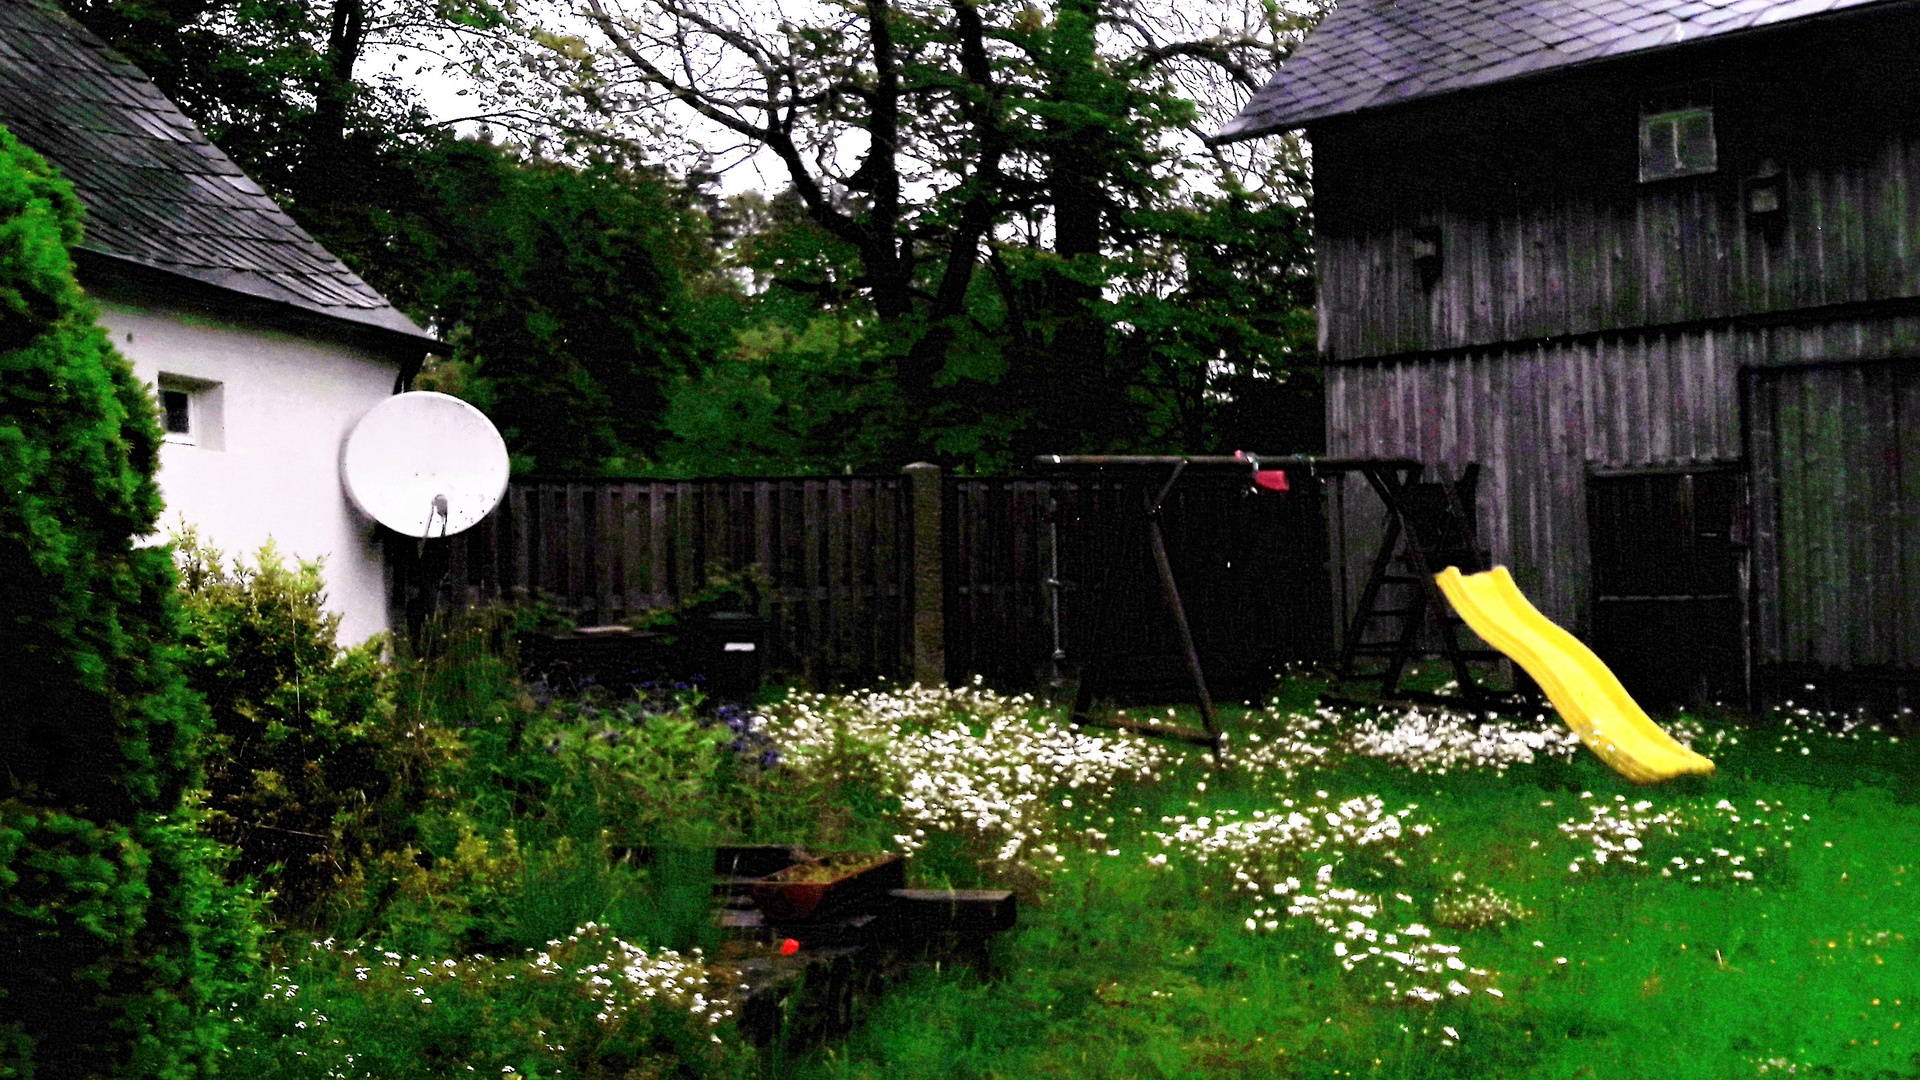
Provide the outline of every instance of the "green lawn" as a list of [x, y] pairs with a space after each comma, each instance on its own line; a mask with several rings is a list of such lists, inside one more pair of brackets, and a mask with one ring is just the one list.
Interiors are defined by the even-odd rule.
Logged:
[[[1689, 718], [1719, 772], [1710, 782], [1639, 789], [1613, 775], [1585, 750], [1508, 765], [1443, 760], [1447, 741], [1405, 749], [1398, 761], [1355, 754], [1346, 717], [1310, 729], [1310, 684], [1293, 684], [1271, 708], [1231, 718], [1237, 768], [1220, 775], [1191, 752], [1150, 780], [1051, 792], [1062, 802], [1041, 896], [999, 948], [1000, 979], [982, 982], [970, 969], [928, 971], [893, 989], [847, 1042], [794, 1064], [802, 1077], [1573, 1077], [1720, 1078], [1775, 1074], [1920, 1078], [1920, 765], [1909, 741], [1788, 710], [1752, 728]], [[1344, 800], [1373, 796], [1386, 810], [1369, 824], [1365, 807], [1337, 829], [1324, 821]], [[1406, 808], [1395, 837], [1377, 835], [1379, 820]], [[1309, 824], [1257, 825], [1310, 807]]]
[[[1839, 718], [1781, 712], [1753, 725], [1730, 717], [1664, 717], [1719, 765], [1714, 778], [1637, 789], [1607, 770], [1549, 714], [1473, 723], [1461, 715], [1320, 713], [1311, 681], [1297, 679], [1265, 707], [1234, 712], [1227, 772], [1188, 745], [1059, 724], [1057, 712], [977, 688], [792, 695], [723, 724], [645, 705], [536, 704], [460, 686], [424, 711], [457, 749], [416, 813], [407, 845], [357, 863], [315, 925], [275, 935], [270, 986], [235, 1009], [235, 1072], [265, 1080], [426, 1080], [450, 1075], [731, 1078], [1338, 1077], [1726, 1078], [1780, 1074], [1866, 1078], [1920, 1077], [1920, 774], [1915, 744]], [[825, 850], [902, 849], [917, 885], [1011, 885], [1023, 894], [1021, 926], [995, 943], [997, 979], [966, 968], [924, 969], [890, 988], [846, 1040], [802, 1054], [761, 1056], [734, 1036], [733, 972], [712, 950], [701, 844], [777, 841]], [[620, 845], [647, 841], [687, 856], [642, 867], [618, 859]], [[1133, 719], [1195, 720], [1174, 710], [1133, 710]]]

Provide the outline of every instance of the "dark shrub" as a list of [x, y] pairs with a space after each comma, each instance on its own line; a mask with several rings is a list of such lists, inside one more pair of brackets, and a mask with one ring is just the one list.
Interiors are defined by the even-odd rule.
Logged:
[[254, 943], [249, 904], [219, 879], [221, 849], [201, 836], [188, 795], [198, 781], [194, 750], [206, 727], [206, 712], [177, 669], [178, 614], [169, 551], [134, 541], [153, 533], [161, 502], [153, 477], [161, 437], [151, 396], [94, 323], [94, 314], [74, 280], [68, 250], [80, 237], [80, 209], [70, 190], [39, 157], [0, 130], [0, 668], [8, 675], [0, 701], [0, 1077], [178, 1077], [211, 1072], [226, 1026], [212, 1011], [238, 998]]
[[176, 540], [184, 599], [187, 678], [206, 699], [214, 723], [206, 760], [210, 828], [215, 836], [239, 849], [238, 867], [272, 890], [274, 908], [291, 917], [311, 910], [355, 860], [406, 841], [408, 814], [418, 805], [431, 774], [451, 751], [452, 737], [438, 726], [397, 719], [380, 638], [345, 649], [336, 644], [339, 616], [326, 611], [321, 566], [311, 562], [289, 569], [270, 544], [250, 564], [225, 560], [190, 531]]

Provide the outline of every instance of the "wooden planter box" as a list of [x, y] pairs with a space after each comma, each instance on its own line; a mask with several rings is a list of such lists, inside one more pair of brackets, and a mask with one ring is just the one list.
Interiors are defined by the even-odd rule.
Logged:
[[[752, 889], [753, 898], [768, 923], [803, 923], [847, 911], [905, 885], [905, 862], [897, 853], [857, 857], [873, 859], [866, 865], [853, 867], [824, 880], [806, 880], [819, 872], [816, 864], [801, 864], [776, 872], [755, 882]], [[853, 856], [841, 854], [821, 856], [821, 861], [849, 861]]]
[[[714, 875], [713, 892], [718, 897], [733, 902], [730, 906], [744, 906], [749, 902], [752, 886], [760, 879], [806, 860], [805, 852], [796, 845], [719, 845], [714, 850]], [[613, 860], [641, 866], [651, 866], [657, 857], [653, 846], [610, 845], [609, 852]]]

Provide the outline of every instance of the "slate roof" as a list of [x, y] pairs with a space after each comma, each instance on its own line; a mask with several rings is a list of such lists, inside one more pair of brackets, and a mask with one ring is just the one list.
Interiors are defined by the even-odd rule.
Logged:
[[0, 0], [0, 123], [54, 164], [73, 185], [86, 210], [84, 250], [318, 314], [433, 342], [427, 334], [305, 232], [158, 89], [152, 80], [47, 0]]
[[1886, 0], [1435, 0], [1344, 0], [1307, 36], [1270, 81], [1211, 141], [1228, 142], [1299, 128], [1309, 123], [1363, 110], [1505, 81], [1548, 69], [1657, 48]]

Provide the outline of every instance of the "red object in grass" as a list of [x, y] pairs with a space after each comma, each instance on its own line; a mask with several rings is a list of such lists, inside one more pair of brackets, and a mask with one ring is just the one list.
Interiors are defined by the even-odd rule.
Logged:
[[780, 954], [784, 956], [790, 956], [796, 954], [800, 947], [800, 942], [792, 938], [786, 938], [781, 943], [779, 947]]

